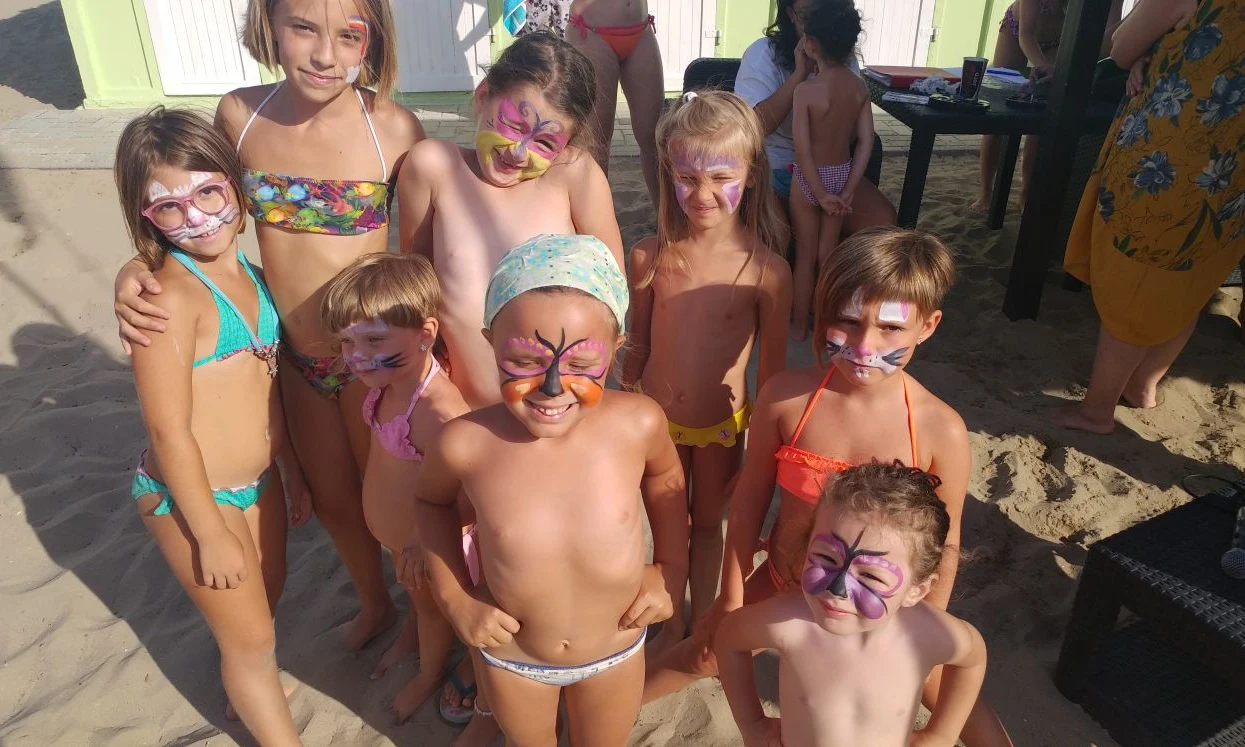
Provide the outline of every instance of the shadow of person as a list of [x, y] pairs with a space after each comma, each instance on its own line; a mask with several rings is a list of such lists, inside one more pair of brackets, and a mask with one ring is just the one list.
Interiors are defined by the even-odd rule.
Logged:
[[50, 1], [32, 8], [21, 10], [7, 18], [0, 19], [0, 86], [12, 88], [23, 95], [58, 109], [74, 109], [82, 105], [85, 95], [60, 2]]

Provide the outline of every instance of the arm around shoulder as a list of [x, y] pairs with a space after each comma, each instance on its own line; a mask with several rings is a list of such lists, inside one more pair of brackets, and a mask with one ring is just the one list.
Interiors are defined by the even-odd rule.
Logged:
[[632, 391], [641, 378], [650, 353], [652, 309], [654, 298], [653, 283], [644, 284], [657, 249], [657, 237], [648, 237], [635, 244], [628, 258], [627, 273], [630, 295], [630, 304], [627, 328], [627, 341], [624, 347], [624, 357], [621, 375], [621, 384], [625, 390]]
[[405, 254], [414, 253], [422, 255], [431, 262], [433, 258], [433, 234], [434, 198], [437, 184], [444, 179], [454, 165], [452, 159], [458, 158], [457, 148], [453, 143], [432, 139], [421, 139], [412, 146], [403, 160], [397, 179], [397, 190], [399, 213], [399, 251]]
[[759, 289], [758, 313], [760, 338], [757, 383], [758, 394], [772, 376], [785, 369], [789, 324], [792, 302], [792, 279], [790, 267], [786, 260], [776, 253], [768, 252], [763, 255], [764, 261]]

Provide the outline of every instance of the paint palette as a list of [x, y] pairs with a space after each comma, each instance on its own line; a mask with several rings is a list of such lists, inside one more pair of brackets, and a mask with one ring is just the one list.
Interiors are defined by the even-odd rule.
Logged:
[[960, 113], [983, 114], [990, 110], [990, 102], [983, 100], [965, 100], [943, 94], [934, 94], [930, 96], [929, 105], [936, 109]]

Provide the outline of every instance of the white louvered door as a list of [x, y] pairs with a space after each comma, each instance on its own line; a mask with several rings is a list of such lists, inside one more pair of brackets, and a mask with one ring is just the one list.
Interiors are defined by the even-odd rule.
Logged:
[[168, 95], [207, 95], [222, 94], [240, 86], [260, 83], [258, 64], [243, 48], [239, 41], [247, 0], [144, 0], [163, 91]]
[[484, 68], [490, 60], [490, 48], [487, 0], [391, 0], [397, 31], [399, 70], [398, 90], [404, 92], [450, 91], [472, 90], [484, 77]]
[[716, 36], [716, 0], [651, 0], [649, 4], [650, 12], [655, 16], [656, 34], [662, 59], [665, 90], [678, 91], [682, 89], [684, 70], [691, 61], [697, 58], [714, 56]]
[[863, 30], [858, 50], [864, 65], [883, 65], [922, 66], [926, 64], [931, 31], [934, 0], [855, 0], [855, 5], [861, 14]]

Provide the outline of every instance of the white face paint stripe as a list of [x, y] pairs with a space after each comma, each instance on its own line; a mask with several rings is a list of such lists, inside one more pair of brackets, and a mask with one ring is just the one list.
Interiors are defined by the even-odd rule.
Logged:
[[386, 323], [378, 319], [366, 322], [358, 322], [349, 326], [343, 330], [343, 334], [347, 336], [367, 336], [373, 334], [383, 334], [388, 332], [390, 328]]
[[860, 319], [863, 313], [863, 293], [861, 289], [857, 289], [849, 300], [844, 306], [840, 312], [842, 316], [855, 319]]
[[908, 302], [886, 301], [880, 304], [877, 317], [879, 321], [895, 323], [907, 323], [910, 313], [910, 305]]
[[163, 183], [153, 180], [149, 186], [147, 195], [148, 201], [154, 203], [157, 199], [171, 195], [171, 193]]

